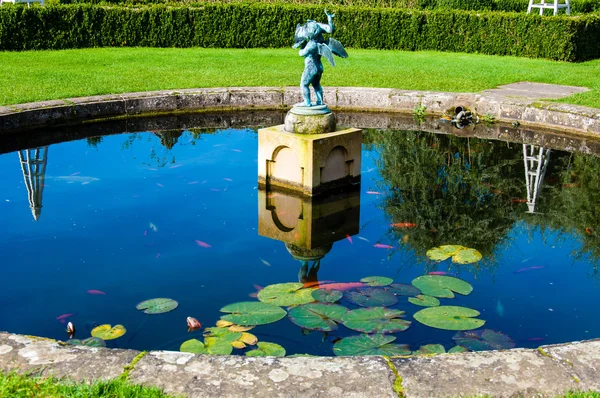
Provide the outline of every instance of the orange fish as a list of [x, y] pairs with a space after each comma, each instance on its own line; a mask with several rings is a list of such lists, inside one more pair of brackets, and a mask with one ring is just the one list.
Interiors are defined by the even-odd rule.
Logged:
[[106, 293], [102, 291], [93, 289], [89, 289], [91, 290], [87, 290], [87, 293], [93, 295], [106, 295]]
[[341, 283], [330, 283], [320, 284], [317, 286], [321, 289], [328, 290], [336, 290], [343, 291], [357, 288], [361, 288], [367, 286], [363, 283], [361, 282], [343, 282]]
[[389, 225], [393, 227], [396, 228], [413, 228], [417, 227], [417, 224], [408, 222], [402, 222], [398, 223], [394, 223]]
[[369, 194], [374, 195], [381, 195], [381, 192], [373, 191], [368, 191], [365, 193]]
[[352, 244], [353, 244], [353, 241], [351, 236], [350, 235], [346, 235], [346, 239]]
[[213, 247], [209, 244], [205, 242], [199, 240], [195, 240], [195, 243], [199, 246], [205, 248], [210, 248]]
[[518, 198], [513, 198], [512, 201], [512, 203], [526, 203], [527, 201], [526, 199]]
[[594, 232], [594, 230], [592, 228], [588, 227], [587, 228], [586, 226], [585, 231], [586, 234], [591, 236]]
[[388, 245], [384, 244], [380, 244], [378, 243], [373, 246], [376, 248], [388, 249], [392, 249], [395, 247]]
[[192, 317], [187, 317], [186, 319], [188, 327], [188, 332], [198, 329], [202, 327], [201, 323], [196, 319]]

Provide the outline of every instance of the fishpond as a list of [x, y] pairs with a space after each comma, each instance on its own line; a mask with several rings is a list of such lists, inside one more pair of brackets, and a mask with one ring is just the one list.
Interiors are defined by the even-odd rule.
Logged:
[[[2, 272], [0, 283], [0, 330], [42, 336], [78, 344], [149, 350], [163, 349], [215, 354], [260, 355], [399, 355], [526, 347], [600, 337], [600, 272], [600, 149], [599, 143], [494, 125], [457, 129], [429, 119], [420, 125], [400, 116], [339, 114], [339, 124], [363, 129], [360, 183], [309, 198], [258, 183], [258, 127], [282, 124], [282, 112], [249, 112], [224, 115], [206, 113], [97, 123], [4, 135], [0, 140], [0, 245]], [[75, 335], [66, 333], [69, 322], [75, 327]]]

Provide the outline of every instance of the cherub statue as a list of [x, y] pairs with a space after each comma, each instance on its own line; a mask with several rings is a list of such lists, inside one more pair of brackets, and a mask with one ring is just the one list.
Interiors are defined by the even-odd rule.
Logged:
[[329, 13], [325, 10], [328, 20], [328, 24], [319, 23], [310, 19], [303, 25], [298, 24], [295, 32], [293, 48], [300, 48], [299, 55], [305, 58], [305, 68], [301, 78], [301, 88], [304, 102], [296, 105], [308, 107], [312, 106], [310, 98], [310, 90], [309, 85], [312, 84], [316, 98], [316, 105], [323, 105], [323, 90], [320, 84], [322, 74], [324, 69], [321, 60], [321, 56], [325, 56], [332, 66], [335, 66], [334, 54], [346, 59], [349, 56], [340, 42], [332, 38], [324, 41], [323, 33], [331, 34], [336, 30], [333, 21], [334, 13]]

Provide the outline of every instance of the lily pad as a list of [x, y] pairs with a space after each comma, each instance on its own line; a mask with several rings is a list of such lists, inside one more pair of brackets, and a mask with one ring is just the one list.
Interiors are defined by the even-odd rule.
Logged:
[[333, 303], [339, 300], [343, 297], [343, 293], [341, 291], [332, 289], [333, 290], [321, 289], [313, 290], [311, 294], [314, 299], [320, 302], [324, 302]]
[[381, 288], [365, 288], [361, 289], [353, 290], [346, 292], [346, 296], [349, 301], [363, 307], [370, 307], [383, 306], [385, 307], [395, 305], [398, 300], [394, 294]]
[[305, 329], [324, 331], [332, 331], [337, 329], [337, 323], [341, 323], [342, 316], [349, 310], [345, 307], [335, 304], [311, 303], [290, 309], [288, 316], [293, 323]]
[[420, 347], [417, 351], [413, 352], [414, 355], [429, 355], [442, 354], [446, 353], [445, 347], [439, 344], [427, 344], [429, 345], [424, 345]]
[[453, 338], [456, 344], [472, 351], [495, 350], [514, 348], [516, 343], [509, 337], [499, 332], [488, 329], [484, 329], [479, 331], [463, 332], [457, 333]]
[[408, 300], [411, 303], [419, 306], [428, 307], [440, 306], [440, 301], [436, 298], [431, 296], [423, 295], [419, 295], [415, 297], [409, 297]]
[[464, 295], [467, 295], [471, 293], [473, 289], [469, 283], [455, 277], [434, 275], [424, 275], [414, 279], [412, 282], [413, 285], [421, 290], [422, 294], [440, 298], [454, 298], [454, 292]]
[[235, 325], [231, 325], [227, 328], [232, 332], [246, 332], [253, 329], [255, 327], [254, 325], [248, 326]]
[[304, 283], [282, 283], [267, 286], [259, 292], [257, 297], [261, 302], [278, 306], [289, 306], [307, 304], [316, 300], [312, 297], [312, 291], [315, 289], [304, 288]]
[[478, 311], [464, 307], [454, 306], [437, 306], [423, 309], [414, 314], [414, 319], [427, 326], [445, 330], [470, 330], [479, 328], [485, 324], [485, 321], [474, 317], [481, 315]]
[[118, 338], [122, 336], [126, 333], [126, 328], [121, 325], [116, 325], [112, 328], [110, 324], [104, 324], [94, 328], [91, 332], [92, 337], [97, 337], [103, 340], [110, 340]]
[[221, 355], [229, 355], [233, 351], [233, 347], [230, 342], [224, 339], [213, 337], [206, 337], [203, 343], [196, 339], [192, 339], [188, 340], [181, 344], [180, 349], [181, 352], [187, 352], [200, 354]]
[[481, 260], [482, 256], [480, 252], [474, 249], [458, 245], [446, 245], [433, 248], [427, 251], [426, 254], [429, 258], [435, 261], [443, 261], [451, 257], [453, 262], [463, 264], [469, 264]]
[[231, 343], [238, 340], [242, 337], [242, 332], [232, 332], [227, 328], [211, 327], [213, 328], [206, 328], [204, 332], [204, 337], [213, 337], [222, 339], [227, 341]]
[[277, 344], [268, 342], [258, 342], [258, 348], [250, 351], [246, 352], [246, 356], [255, 357], [273, 356], [278, 357], [284, 357], [286, 353], [285, 349], [281, 346]]
[[450, 354], [467, 352], [469, 350], [464, 347], [458, 345], [453, 347], [447, 352]]
[[96, 337], [91, 337], [83, 340], [75, 339], [71, 339], [67, 341], [67, 344], [72, 345], [84, 346], [93, 347], [106, 347], [106, 345], [105, 341], [100, 338]]
[[343, 315], [342, 320], [344, 325], [350, 329], [366, 333], [394, 333], [404, 331], [410, 326], [411, 322], [403, 319], [398, 319], [406, 313], [404, 311], [379, 307], [373, 308], [363, 308], [350, 311]]
[[258, 341], [258, 338], [254, 335], [250, 333], [244, 332], [242, 332], [242, 336], [238, 340], [248, 345], [256, 345]]
[[280, 320], [286, 316], [286, 311], [283, 309], [277, 306], [260, 302], [237, 302], [224, 307], [219, 311], [231, 314], [222, 316], [223, 320], [231, 322], [234, 324], [246, 326], [247, 325], [260, 325], [272, 323]]
[[156, 298], [141, 302], [135, 306], [139, 310], [144, 310], [144, 313], [149, 314], [160, 314], [172, 311], [178, 307], [178, 302], [174, 300], [167, 298]]
[[414, 297], [421, 294], [421, 290], [414, 286], [406, 284], [392, 284], [387, 286], [385, 290], [389, 291], [398, 296], [405, 296]]
[[461, 264], [469, 264], [477, 262], [481, 260], [482, 256], [480, 252], [475, 249], [467, 248], [461, 250], [453, 256], [453, 262]]
[[333, 348], [335, 355], [340, 356], [373, 355], [386, 355], [391, 356], [410, 355], [411, 351], [408, 345], [404, 344], [389, 344], [397, 338], [391, 335], [375, 334], [371, 335], [361, 334], [362, 335], [346, 337], [336, 342]]
[[393, 283], [393, 279], [388, 277], [376, 276], [372, 276], [370, 277], [366, 277], [361, 279], [360, 281], [366, 284], [366, 285], [375, 287], [376, 286], [387, 286]]

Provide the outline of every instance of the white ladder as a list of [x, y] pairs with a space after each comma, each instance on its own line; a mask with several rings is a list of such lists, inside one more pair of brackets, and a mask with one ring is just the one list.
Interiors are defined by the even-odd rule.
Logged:
[[550, 154], [551, 150], [532, 145], [523, 144], [523, 153], [525, 169], [525, 177], [527, 192], [527, 199], [528, 213], [535, 213], [535, 208], [538, 194], [541, 189], [546, 171], [550, 158]]
[[556, 0], [547, 3], [546, 0], [541, 0], [541, 3], [534, 3], [535, 0], [530, 0], [529, 2], [528, 9], [527, 13], [530, 13], [533, 8], [539, 8], [540, 15], [543, 15], [545, 9], [552, 9], [555, 15], [557, 15], [559, 9], [566, 9], [566, 14], [570, 16], [570, 0], [565, 0], [565, 3], [560, 3]]

